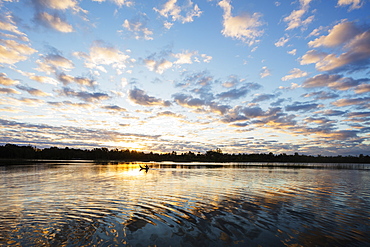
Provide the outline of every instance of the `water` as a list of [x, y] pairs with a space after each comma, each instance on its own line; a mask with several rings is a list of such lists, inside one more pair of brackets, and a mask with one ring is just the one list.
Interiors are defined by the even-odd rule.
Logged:
[[311, 168], [303, 169], [296, 165], [278, 166], [269, 168], [247, 164], [186, 164], [148, 163], [151, 168], [148, 172], [140, 171], [138, 163], [113, 163], [101, 164], [84, 162], [72, 163], [61, 163], [32, 164], [17, 166], [0, 166], [0, 246], [155, 246], [357, 246], [370, 246], [370, 165], [355, 166], [348, 164], [348, 169], [339, 169], [335, 164], [322, 166], [308, 164]]

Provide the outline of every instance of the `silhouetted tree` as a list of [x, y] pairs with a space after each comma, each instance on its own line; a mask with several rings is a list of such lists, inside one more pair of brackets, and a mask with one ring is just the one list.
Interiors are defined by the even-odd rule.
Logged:
[[290, 162], [317, 162], [324, 163], [328, 162], [335, 163], [370, 163], [370, 156], [362, 154], [358, 156], [324, 156], [320, 155], [316, 156], [299, 154], [297, 152], [292, 155], [288, 155], [284, 153], [276, 155], [271, 152], [267, 154], [244, 154], [246, 153], [233, 154], [223, 153], [221, 149], [209, 150], [203, 154], [199, 152], [196, 154], [191, 151], [179, 154], [174, 151], [167, 153], [160, 154], [151, 152], [147, 153], [127, 149], [123, 150], [103, 148], [94, 148], [91, 150], [76, 149], [67, 147], [63, 148], [54, 147], [39, 149], [30, 145], [26, 146], [20, 146], [12, 144], [7, 144], [0, 147], [0, 159], [7, 159], [80, 159], [103, 160], [141, 161], [166, 161], [189, 162], [193, 161], [204, 162]]

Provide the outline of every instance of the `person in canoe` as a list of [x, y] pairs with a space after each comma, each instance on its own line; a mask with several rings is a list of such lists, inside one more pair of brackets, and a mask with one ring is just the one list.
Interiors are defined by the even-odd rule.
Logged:
[[149, 167], [146, 163], [145, 166], [138, 165], [140, 166], [140, 171], [143, 170], [145, 170], [147, 172], [149, 169]]

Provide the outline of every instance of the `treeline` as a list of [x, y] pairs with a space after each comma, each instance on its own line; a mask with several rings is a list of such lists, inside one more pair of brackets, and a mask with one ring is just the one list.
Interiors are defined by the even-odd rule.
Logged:
[[30, 145], [26, 146], [20, 146], [12, 144], [7, 144], [0, 147], [0, 159], [40, 159], [63, 160], [108, 160], [131, 161], [151, 161], [198, 162], [280, 162], [313, 163], [370, 163], [370, 155], [348, 156], [320, 156], [304, 155], [296, 153], [294, 155], [266, 153], [254, 154], [244, 154], [246, 153], [233, 154], [223, 153], [221, 149], [211, 150], [204, 153], [195, 153], [190, 151], [183, 153], [172, 152], [170, 153], [154, 153], [152, 152], [146, 153], [133, 150], [123, 150], [103, 148], [94, 148], [90, 150], [77, 149], [68, 147], [62, 148], [54, 147], [39, 149]]

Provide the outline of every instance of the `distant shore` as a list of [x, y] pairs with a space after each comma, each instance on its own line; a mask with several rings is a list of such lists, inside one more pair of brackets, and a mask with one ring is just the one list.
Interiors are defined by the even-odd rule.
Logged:
[[65, 147], [65, 148], [52, 147], [41, 149], [31, 146], [22, 146], [11, 144], [0, 146], [0, 163], [10, 162], [21, 159], [36, 160], [69, 160], [73, 160], [77, 161], [81, 160], [102, 161], [138, 161], [147, 162], [151, 161], [160, 162], [164, 161], [183, 162], [277, 162], [300, 163], [357, 163], [370, 164], [370, 156], [361, 154], [357, 156], [321, 156], [305, 155], [296, 153], [292, 155], [283, 153], [279, 154], [268, 153], [250, 154], [241, 153], [233, 154], [223, 153], [220, 149], [210, 150], [205, 153], [195, 153], [190, 151], [182, 153], [173, 152], [169, 153], [154, 153], [152, 152], [146, 153], [133, 150], [123, 150], [103, 148], [96, 148], [88, 150], [78, 149]]

